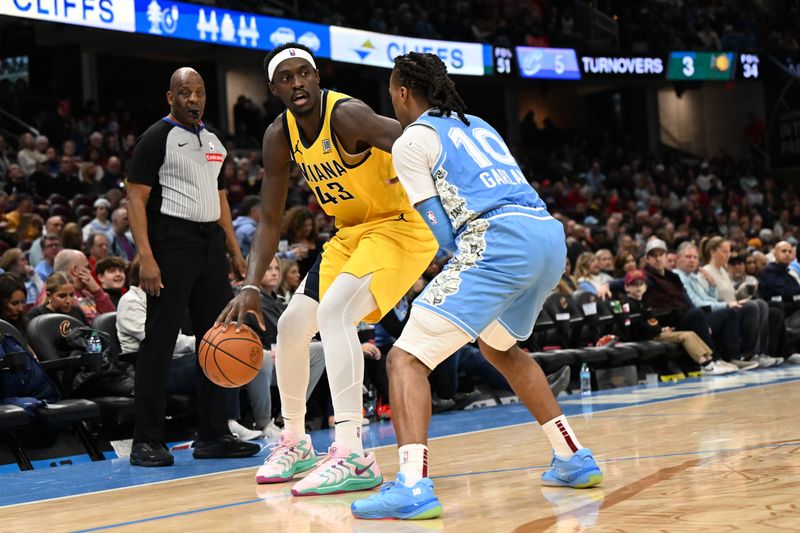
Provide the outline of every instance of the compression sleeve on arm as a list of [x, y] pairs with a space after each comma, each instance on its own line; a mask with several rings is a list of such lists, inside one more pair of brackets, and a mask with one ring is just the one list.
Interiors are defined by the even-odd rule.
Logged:
[[415, 207], [430, 228], [440, 247], [452, 253], [457, 250], [454, 232], [450, 220], [445, 211], [438, 196], [434, 196], [417, 204]]

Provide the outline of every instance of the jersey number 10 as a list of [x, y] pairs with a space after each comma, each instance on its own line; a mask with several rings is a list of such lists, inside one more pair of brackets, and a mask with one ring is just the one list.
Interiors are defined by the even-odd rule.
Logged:
[[[455, 146], [460, 149], [464, 148], [469, 155], [480, 168], [486, 168], [494, 166], [487, 154], [498, 163], [506, 165], [517, 166], [517, 163], [504, 141], [496, 133], [484, 128], [476, 128], [471, 131], [473, 138], [470, 138], [465, 130], [461, 128], [453, 127], [448, 132], [448, 136]], [[493, 142], [495, 146], [492, 146], [489, 141]]]

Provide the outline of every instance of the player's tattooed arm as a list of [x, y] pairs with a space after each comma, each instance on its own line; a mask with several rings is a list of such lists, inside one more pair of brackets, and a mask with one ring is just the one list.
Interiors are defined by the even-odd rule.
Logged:
[[346, 151], [350, 153], [358, 153], [372, 146], [390, 153], [393, 143], [402, 133], [402, 127], [398, 121], [375, 113], [373, 109], [363, 102], [356, 99], [351, 99], [337, 104], [332, 116], [332, 124], [338, 140]]

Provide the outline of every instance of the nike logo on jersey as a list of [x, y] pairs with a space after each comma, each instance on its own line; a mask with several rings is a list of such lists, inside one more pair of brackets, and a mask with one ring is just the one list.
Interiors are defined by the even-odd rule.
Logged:
[[183, 142], [185, 143], [178, 143], [178, 147], [182, 147], [188, 144], [188, 142]]

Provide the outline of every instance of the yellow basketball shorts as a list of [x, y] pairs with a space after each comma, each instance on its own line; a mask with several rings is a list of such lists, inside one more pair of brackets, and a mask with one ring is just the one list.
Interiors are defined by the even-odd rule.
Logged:
[[376, 323], [396, 305], [422, 274], [436, 255], [438, 245], [428, 227], [416, 211], [408, 211], [392, 217], [363, 223], [355, 226], [341, 228], [329, 242], [325, 244], [319, 259], [309, 272], [301, 288], [303, 294], [320, 301], [335, 278], [342, 273], [348, 273], [360, 278], [372, 273], [370, 290], [378, 305], [378, 310], [363, 318], [365, 322]]

